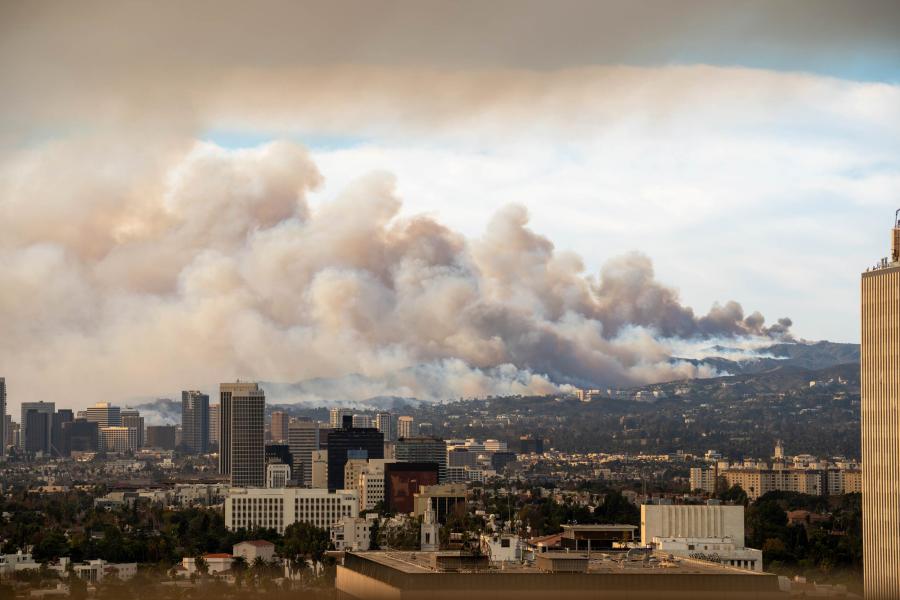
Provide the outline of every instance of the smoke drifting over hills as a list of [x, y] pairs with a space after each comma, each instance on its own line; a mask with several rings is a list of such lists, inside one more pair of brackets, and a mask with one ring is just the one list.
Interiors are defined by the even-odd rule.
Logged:
[[746, 337], [789, 338], [788, 318], [766, 327], [763, 316], [731, 301], [701, 316], [680, 303], [677, 293], [656, 280], [650, 258], [631, 252], [609, 261], [596, 277], [585, 272], [580, 256], [555, 250], [553, 243], [530, 228], [525, 208], [511, 204], [495, 214], [480, 237], [469, 239], [427, 216], [403, 217], [390, 174], [373, 174], [358, 180], [335, 199], [312, 210], [306, 195], [321, 184], [321, 175], [303, 147], [281, 141], [249, 150], [229, 151], [210, 144], [118, 153], [108, 143], [98, 149], [61, 142], [21, 154], [0, 172], [0, 217], [6, 228], [0, 243], [0, 328], [4, 334], [0, 364], [33, 394], [81, 400], [170, 393], [240, 377], [287, 383], [315, 378], [336, 382], [309, 398], [357, 399], [377, 395], [413, 396], [425, 399], [508, 393], [549, 393], [566, 384], [629, 384], [710, 374], [701, 367], [670, 360], [669, 347], [679, 340]]

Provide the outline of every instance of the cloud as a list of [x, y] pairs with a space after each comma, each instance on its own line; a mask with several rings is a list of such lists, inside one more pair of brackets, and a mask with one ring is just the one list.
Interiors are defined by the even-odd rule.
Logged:
[[[403, 215], [392, 175], [377, 172], [356, 180], [335, 199], [312, 208], [306, 198], [323, 180], [307, 151], [294, 143], [276, 142], [245, 150], [227, 150], [205, 142], [149, 165], [100, 150], [85, 156], [88, 145], [72, 142], [26, 152], [6, 165], [0, 178], [0, 209], [9, 232], [0, 242], [2, 361], [15, 397], [47, 397], [75, 402], [147, 394], [162, 395], [240, 377], [279, 382], [360, 376], [355, 385], [334, 388], [335, 395], [352, 396], [362, 392], [434, 399], [504, 393], [545, 393], [565, 384], [626, 384], [702, 374], [687, 364], [672, 364], [661, 338], [788, 336], [784, 324], [768, 329], [759, 313], [748, 315], [733, 301], [700, 317], [681, 303], [676, 292], [656, 280], [649, 258], [632, 252], [609, 262], [596, 278], [586, 273], [579, 256], [557, 250], [551, 241], [530, 228], [526, 208], [513, 204], [498, 211], [479, 237], [466, 237], [426, 215]], [[105, 169], [81, 170], [71, 164], [103, 164]], [[61, 195], [80, 200], [74, 204], [58, 201]]]

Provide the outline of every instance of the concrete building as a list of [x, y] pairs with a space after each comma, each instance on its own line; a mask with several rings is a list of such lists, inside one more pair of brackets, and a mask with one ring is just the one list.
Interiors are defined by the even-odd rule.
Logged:
[[396, 440], [396, 434], [393, 416], [390, 412], [378, 412], [375, 417], [375, 427], [383, 434], [385, 442], [391, 442]]
[[501, 569], [491, 564], [487, 557], [462, 554], [458, 552], [347, 552], [343, 564], [337, 566], [335, 587], [340, 598], [409, 600], [426, 596], [431, 600], [485, 599], [496, 600], [559, 598], [570, 600], [609, 600], [627, 597], [631, 600], [658, 600], [662, 598], [742, 600], [764, 600], [783, 597], [777, 575], [741, 570], [709, 562], [687, 559], [670, 559], [664, 555], [649, 555], [648, 560], [624, 561], [617, 557], [598, 555], [590, 557], [573, 553], [550, 553], [538, 555], [534, 565], [514, 564]]
[[355, 491], [341, 490], [331, 492], [324, 489], [285, 488], [276, 489], [256, 488], [230, 488], [225, 500], [225, 523], [227, 528], [231, 530], [261, 527], [276, 529], [281, 535], [285, 528], [296, 522], [304, 522], [327, 530], [334, 523], [345, 517], [355, 517], [359, 516], [357, 495]]
[[479, 544], [482, 554], [488, 557], [491, 563], [518, 563], [522, 562], [524, 555], [524, 544], [519, 536], [511, 533], [495, 533], [491, 534], [481, 534]]
[[428, 463], [435, 463], [438, 467], [438, 483], [445, 483], [447, 479], [447, 447], [445, 441], [438, 438], [416, 437], [401, 437], [395, 445], [395, 457], [398, 463], [405, 462]]
[[271, 424], [270, 429], [272, 442], [288, 442], [288, 429], [290, 418], [286, 412], [282, 411], [273, 411], [271, 414]]
[[761, 550], [745, 548], [744, 507], [724, 505], [648, 505], [641, 505], [641, 540], [644, 545], [679, 556], [713, 561], [745, 569], [761, 572], [763, 568]]
[[[51, 444], [50, 435], [52, 428], [52, 416], [55, 411], [55, 402], [22, 402], [21, 407], [20, 434], [20, 442], [19, 446], [24, 450], [28, 446], [39, 449], [38, 451], [49, 453]], [[45, 436], [39, 436], [40, 440], [33, 440], [29, 442], [27, 411], [33, 411], [45, 415], [46, 425], [47, 432]], [[32, 419], [41, 425], [43, 430], [43, 420], [38, 421], [36, 416]]]
[[137, 410], [126, 409], [120, 412], [121, 425], [124, 427], [131, 427], [135, 429], [137, 433], [137, 438], [136, 447], [141, 449], [145, 444], [145, 424], [144, 419]]
[[[201, 555], [206, 565], [206, 570], [209, 575], [217, 575], [229, 571], [232, 567], [234, 559], [232, 555], [227, 553], [209, 553]], [[181, 564], [182, 572], [181, 576], [189, 576], [200, 573], [197, 564], [196, 557], [184, 557]]]
[[900, 343], [900, 225], [898, 209], [891, 235], [891, 254], [875, 267], [862, 274], [861, 396], [863, 533], [864, 569], [864, 585], [866, 598], [877, 600], [900, 598], [900, 460], [900, 424], [897, 419], [900, 408], [900, 361], [897, 356]]
[[328, 457], [327, 450], [317, 450], [312, 453], [311, 487], [317, 489], [328, 488]]
[[645, 544], [654, 537], [690, 537], [731, 538], [744, 541], [744, 507], [723, 505], [651, 505], [643, 504], [641, 508], [641, 539]]
[[713, 496], [716, 492], [716, 487], [718, 472], [716, 468], [696, 467], [690, 468], [690, 490], [700, 490]]
[[184, 451], [191, 454], [206, 454], [209, 448], [210, 413], [209, 396], [197, 390], [186, 390], [182, 392], [181, 412], [182, 410], [181, 421], [182, 429], [181, 446]]
[[739, 485], [747, 493], [749, 500], [754, 500], [771, 491], [783, 491], [794, 492], [811, 495], [826, 495], [828, 489], [825, 471], [817, 469], [738, 467], [733, 467], [719, 472], [725, 478], [729, 487]]
[[413, 437], [417, 434], [416, 433], [413, 416], [400, 416], [397, 420], [397, 439]]
[[271, 463], [266, 465], [266, 488], [283, 488], [287, 487], [292, 477], [292, 469], [290, 465], [282, 463]]
[[372, 527], [378, 515], [371, 514], [364, 517], [343, 517], [330, 526], [330, 537], [336, 551], [365, 551], [370, 548]]
[[97, 403], [85, 410], [85, 417], [88, 421], [98, 423], [99, 428], [114, 426], [121, 426], [121, 412], [120, 408], [109, 403]]
[[116, 453], [123, 453], [134, 452], [137, 448], [138, 433], [137, 429], [133, 427], [117, 426], [99, 427], [100, 447], [101, 451]]
[[445, 523], [449, 515], [457, 511], [465, 511], [468, 498], [468, 490], [465, 484], [440, 484], [442, 485], [422, 486], [414, 496], [413, 503], [414, 507], [413, 516], [418, 517], [424, 517], [425, 513], [429, 508], [433, 511], [438, 522]]
[[252, 540], [238, 543], [233, 546], [232, 555], [235, 557], [243, 557], [247, 565], [253, 565], [257, 558], [260, 558], [267, 562], [271, 562], [275, 556], [275, 545], [265, 540]]
[[310, 419], [291, 419], [287, 426], [287, 442], [294, 460], [294, 477], [300, 487], [312, 487], [312, 473], [313, 453], [319, 449], [319, 423]]
[[256, 383], [238, 382], [236, 383], [221, 383], [220, 388], [220, 411], [219, 470], [220, 474], [229, 476], [232, 486], [262, 487], [265, 483], [265, 393]]
[[77, 564], [73, 565], [73, 571], [76, 576], [85, 581], [92, 584], [100, 583], [106, 578], [113, 577], [121, 581], [127, 581], [133, 578], [137, 572], [137, 563], [110, 563], [101, 559], [89, 560], [81, 564]]

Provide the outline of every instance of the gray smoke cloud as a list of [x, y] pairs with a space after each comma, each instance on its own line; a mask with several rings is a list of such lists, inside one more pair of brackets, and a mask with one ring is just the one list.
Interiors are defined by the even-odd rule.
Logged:
[[523, 393], [552, 393], [569, 384], [623, 385], [712, 374], [706, 369], [670, 359], [671, 340], [728, 337], [789, 337], [789, 319], [767, 327], [760, 313], [745, 314], [738, 302], [728, 302], [701, 316], [681, 303], [676, 292], [656, 280], [650, 258], [634, 252], [610, 260], [597, 276], [586, 273], [580, 256], [556, 250], [552, 242], [530, 228], [526, 208], [511, 204], [495, 214], [481, 236], [469, 239], [427, 216], [403, 216], [391, 175], [379, 172], [360, 178], [335, 199], [311, 209], [307, 197], [323, 180], [307, 152], [299, 145], [281, 141], [246, 150], [226, 150], [210, 144], [160, 143], [126, 151], [110, 143], [87, 144], [81, 139], [21, 150], [0, 170], [0, 221], [6, 225], [0, 244], [0, 328], [3, 332], [0, 363], [16, 395], [78, 404], [144, 395], [163, 396], [240, 377], [283, 383], [317, 378], [331, 383], [299, 398], [321, 400], [393, 395], [430, 399]]

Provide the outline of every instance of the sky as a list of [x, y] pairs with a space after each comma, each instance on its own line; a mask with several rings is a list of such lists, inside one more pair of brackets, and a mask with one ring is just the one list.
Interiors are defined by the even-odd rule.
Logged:
[[315, 379], [333, 383], [301, 401], [392, 394], [440, 399], [473, 395], [558, 391], [568, 385], [622, 385], [709, 374], [670, 358], [718, 337], [751, 350], [781, 338], [858, 342], [858, 273], [885, 255], [900, 184], [900, 4], [874, 1], [714, 2], [338, 2], [53, 3], [5, 1], [0, 10], [0, 220], [6, 227], [0, 242], [0, 373], [7, 378], [11, 409], [25, 400], [54, 400], [63, 406], [169, 395], [239, 377], [285, 382]]

